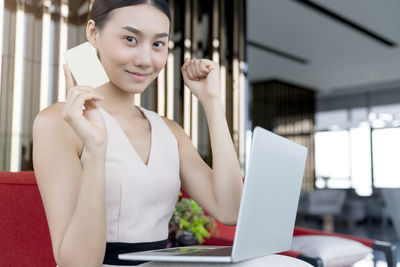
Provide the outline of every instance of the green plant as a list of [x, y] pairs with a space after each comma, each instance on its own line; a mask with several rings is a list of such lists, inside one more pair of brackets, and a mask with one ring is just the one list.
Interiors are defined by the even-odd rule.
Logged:
[[174, 239], [179, 239], [180, 236], [183, 236], [184, 230], [192, 233], [199, 243], [204, 243], [204, 238], [208, 238], [214, 231], [216, 227], [215, 219], [209, 216], [205, 215], [203, 210], [194, 200], [186, 198], [181, 198], [177, 201], [174, 212], [169, 224], [170, 232], [174, 235]]

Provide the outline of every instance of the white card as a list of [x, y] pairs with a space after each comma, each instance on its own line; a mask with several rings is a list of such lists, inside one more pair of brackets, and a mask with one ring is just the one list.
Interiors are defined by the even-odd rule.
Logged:
[[88, 86], [96, 88], [110, 81], [103, 67], [96, 54], [96, 50], [88, 41], [82, 44], [75, 47], [64, 52], [64, 58], [68, 66], [71, 71], [73, 76], [77, 83], [77, 85]]

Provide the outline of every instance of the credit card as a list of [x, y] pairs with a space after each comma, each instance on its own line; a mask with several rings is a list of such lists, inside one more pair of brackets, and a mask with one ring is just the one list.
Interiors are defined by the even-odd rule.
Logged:
[[78, 85], [87, 86], [94, 88], [98, 87], [110, 81], [101, 63], [96, 54], [96, 49], [88, 42], [83, 43], [64, 52], [63, 56], [72, 74]]

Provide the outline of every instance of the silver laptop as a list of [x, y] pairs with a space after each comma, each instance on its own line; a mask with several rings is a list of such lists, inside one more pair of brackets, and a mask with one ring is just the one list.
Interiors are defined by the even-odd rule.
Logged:
[[260, 127], [255, 127], [252, 142], [249, 160], [247, 166], [245, 180], [241, 200], [233, 247], [197, 246], [171, 248], [140, 252], [120, 254], [118, 259], [125, 260], [176, 262], [236, 262], [280, 252], [290, 250], [299, 197], [307, 154], [306, 148], [266, 130]]

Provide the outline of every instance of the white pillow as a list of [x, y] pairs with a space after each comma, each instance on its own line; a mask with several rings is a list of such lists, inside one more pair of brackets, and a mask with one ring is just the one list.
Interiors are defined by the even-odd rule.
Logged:
[[325, 267], [329, 267], [350, 266], [354, 263], [366, 257], [372, 250], [371, 248], [366, 246], [359, 242], [343, 238], [333, 236], [313, 235], [305, 235], [303, 236], [297, 236], [293, 237], [291, 250], [301, 251], [304, 255], [311, 257], [317, 257], [321, 258]]
[[304, 261], [291, 257], [280, 255], [270, 255], [266, 256], [257, 258], [243, 261], [236, 263], [190, 263], [174, 262], [170, 263], [164, 262], [150, 262], [140, 265], [144, 267], [313, 267]]

